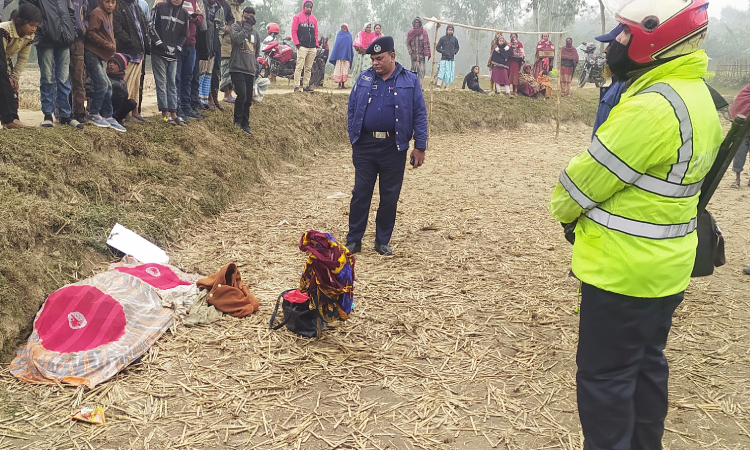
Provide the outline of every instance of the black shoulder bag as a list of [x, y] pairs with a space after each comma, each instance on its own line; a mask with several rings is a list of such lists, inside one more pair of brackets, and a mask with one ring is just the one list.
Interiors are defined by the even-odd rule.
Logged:
[[725, 257], [724, 240], [721, 231], [712, 215], [707, 211], [706, 207], [742, 143], [750, 129], [750, 121], [743, 116], [737, 116], [733, 122], [730, 130], [721, 145], [717, 156], [709, 172], [705, 178], [701, 191], [697, 211], [697, 227], [698, 243], [692, 277], [705, 277], [713, 274], [714, 268], [724, 265], [726, 261]]

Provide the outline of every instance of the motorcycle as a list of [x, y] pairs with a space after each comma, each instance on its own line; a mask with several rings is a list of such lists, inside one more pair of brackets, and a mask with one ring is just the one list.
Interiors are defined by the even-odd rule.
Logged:
[[297, 55], [295, 47], [291, 43], [291, 38], [287, 37], [280, 43], [274, 39], [264, 41], [261, 51], [264, 55], [257, 58], [257, 60], [261, 67], [262, 75], [265, 78], [270, 78], [280, 77], [290, 79], [294, 78]]
[[604, 85], [605, 81], [603, 74], [606, 61], [605, 55], [595, 55], [596, 45], [597, 44], [591, 43], [586, 46], [584, 51], [585, 57], [578, 84], [579, 88], [583, 88], [588, 83], [594, 83], [597, 88], [599, 88]]

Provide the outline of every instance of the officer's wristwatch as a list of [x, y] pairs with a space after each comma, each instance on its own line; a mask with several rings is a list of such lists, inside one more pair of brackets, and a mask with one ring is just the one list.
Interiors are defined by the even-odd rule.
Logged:
[[424, 153], [426, 150], [427, 149], [422, 149], [416, 148], [414, 149]]

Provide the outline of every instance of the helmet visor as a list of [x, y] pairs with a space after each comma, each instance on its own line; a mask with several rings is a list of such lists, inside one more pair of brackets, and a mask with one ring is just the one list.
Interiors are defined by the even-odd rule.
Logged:
[[638, 27], [648, 32], [652, 31], [693, 4], [695, 0], [604, 0], [605, 7], [614, 15], [617, 20], [627, 24], [632, 27]]

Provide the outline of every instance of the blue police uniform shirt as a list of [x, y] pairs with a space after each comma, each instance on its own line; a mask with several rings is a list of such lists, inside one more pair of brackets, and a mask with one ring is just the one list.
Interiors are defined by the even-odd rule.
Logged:
[[376, 74], [369, 97], [363, 120], [362, 130], [368, 132], [386, 132], [395, 133], [396, 120], [395, 113], [395, 106], [396, 104], [394, 95], [395, 89], [395, 78], [392, 74], [387, 80], [383, 80], [380, 75]]

